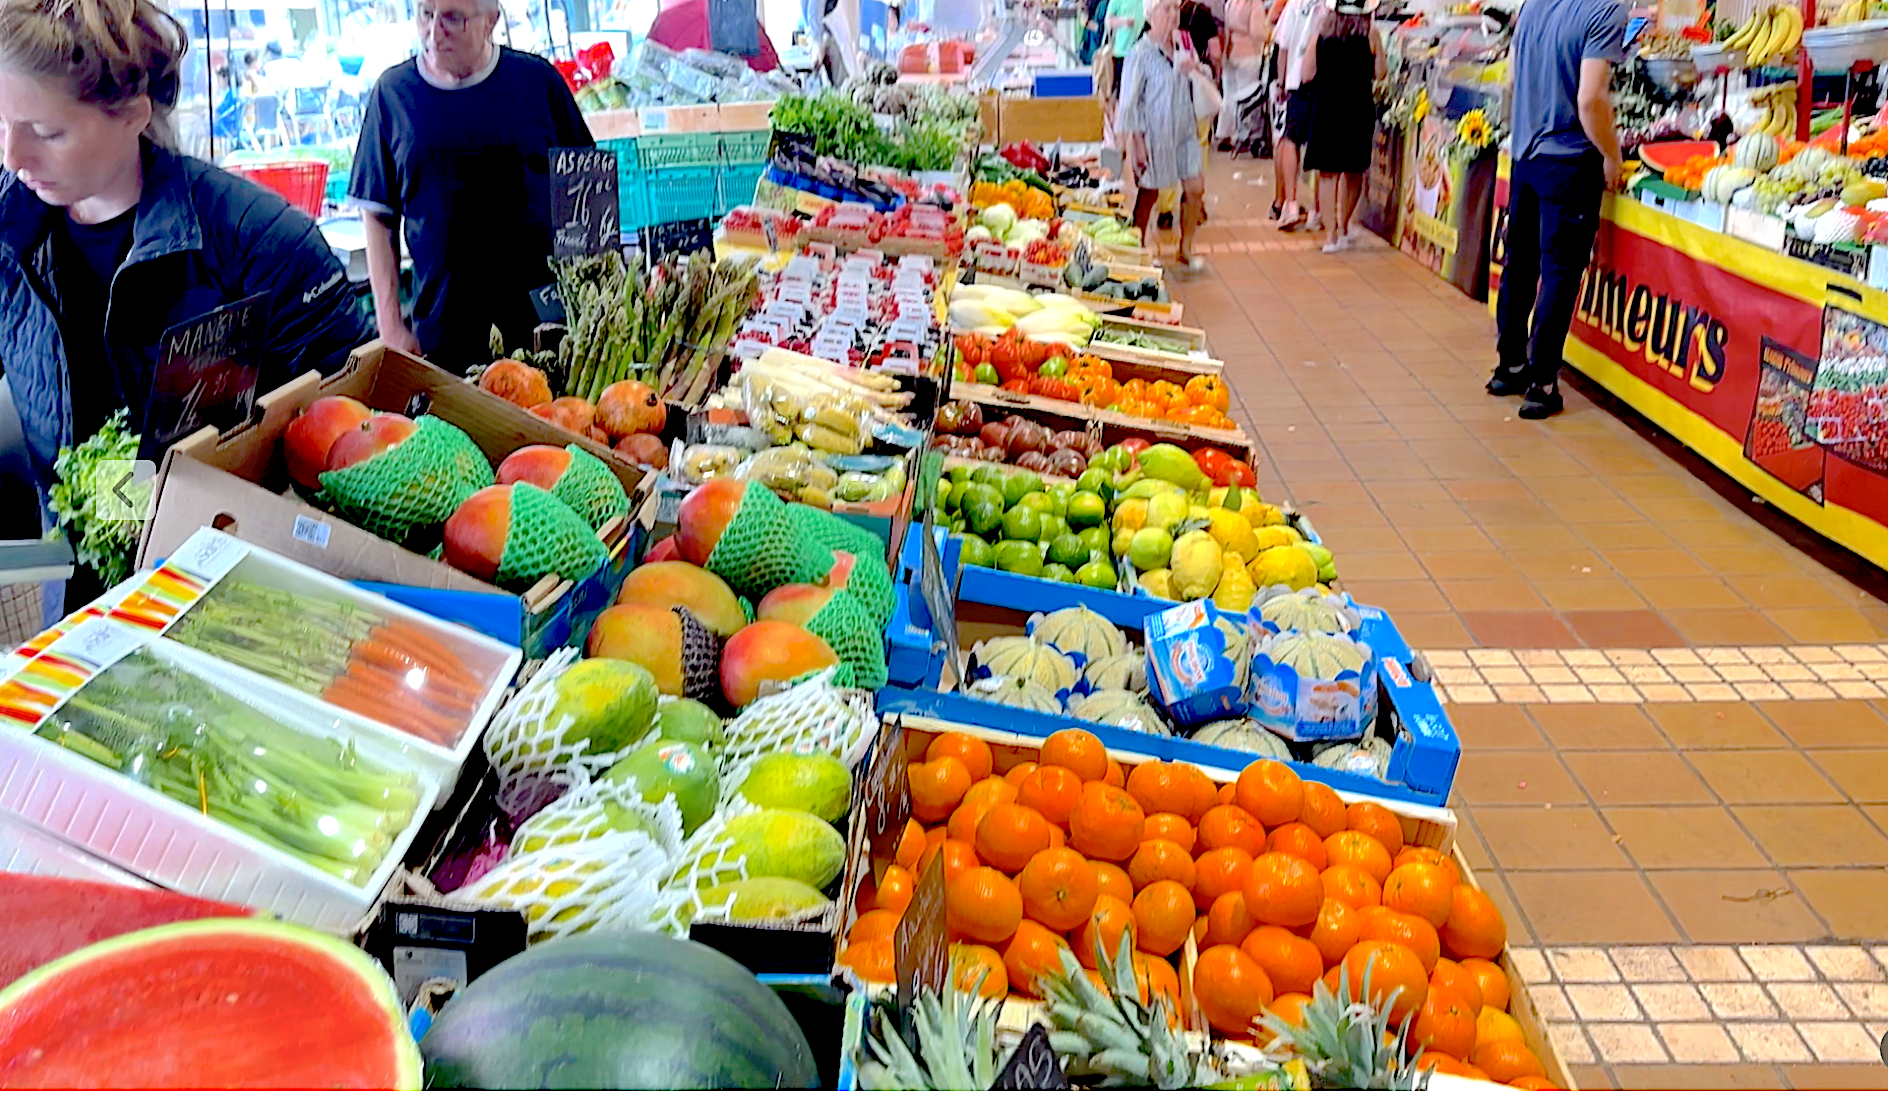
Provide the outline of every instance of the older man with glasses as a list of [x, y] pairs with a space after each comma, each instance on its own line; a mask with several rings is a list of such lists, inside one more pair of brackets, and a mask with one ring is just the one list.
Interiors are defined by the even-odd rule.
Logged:
[[[572, 95], [556, 70], [543, 58], [495, 45], [492, 32], [502, 13], [498, 0], [419, 0], [417, 14], [420, 54], [382, 74], [368, 99], [350, 184], [350, 199], [362, 209], [377, 327], [383, 341], [458, 372], [489, 359], [489, 328], [498, 325], [508, 346], [524, 345], [537, 320], [527, 293], [551, 281], [547, 263], [551, 250], [549, 150], [594, 144]], [[398, 297], [402, 223], [412, 255], [415, 291], [410, 326]]]

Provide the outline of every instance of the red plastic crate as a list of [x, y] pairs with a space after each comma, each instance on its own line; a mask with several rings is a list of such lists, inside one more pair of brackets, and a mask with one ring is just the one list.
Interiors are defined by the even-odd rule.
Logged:
[[228, 170], [279, 194], [291, 204], [318, 219], [321, 215], [330, 165], [321, 161], [294, 161], [278, 163], [255, 163], [232, 166]]

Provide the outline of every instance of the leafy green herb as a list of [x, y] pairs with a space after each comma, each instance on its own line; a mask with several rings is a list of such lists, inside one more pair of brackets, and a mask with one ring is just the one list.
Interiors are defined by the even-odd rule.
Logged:
[[95, 570], [108, 587], [130, 576], [141, 529], [141, 519], [153, 488], [151, 480], [135, 484], [126, 482], [127, 462], [137, 459], [140, 437], [130, 432], [126, 409], [117, 410], [96, 433], [76, 447], [62, 447], [54, 463], [54, 479], [49, 491], [57, 531], [72, 539], [78, 562]]

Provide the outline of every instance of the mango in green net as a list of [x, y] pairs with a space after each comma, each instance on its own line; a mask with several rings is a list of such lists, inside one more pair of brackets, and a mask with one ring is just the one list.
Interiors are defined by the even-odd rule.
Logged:
[[599, 529], [612, 518], [627, 515], [630, 502], [621, 483], [602, 461], [575, 443], [561, 448], [548, 445], [528, 445], [515, 451], [497, 466], [496, 483], [527, 482], [554, 494], [568, 505], [594, 529]]
[[476, 492], [452, 513], [444, 528], [444, 559], [449, 565], [506, 589], [524, 591], [550, 573], [573, 582], [584, 580], [606, 561], [608, 551], [589, 525], [573, 510], [553, 494], [523, 482], [491, 486]]
[[431, 415], [414, 420], [395, 414], [377, 414], [334, 439], [327, 457], [328, 470], [318, 477], [323, 491], [342, 516], [383, 538], [421, 549], [435, 542], [439, 528], [471, 494], [494, 483], [493, 470], [482, 452], [463, 430]]

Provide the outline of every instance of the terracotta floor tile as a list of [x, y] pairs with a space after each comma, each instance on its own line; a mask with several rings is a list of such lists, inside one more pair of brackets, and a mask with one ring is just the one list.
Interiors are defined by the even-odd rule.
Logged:
[[[1620, 1087], [1612, 1078], [1605, 1066], [1594, 1064], [1569, 1064], [1570, 1080], [1581, 1090], [1613, 1090]], [[1715, 1086], [1698, 1086], [1702, 1087], [1717, 1087]]]
[[1421, 553], [1472, 551], [1488, 551], [1494, 549], [1494, 543], [1485, 535], [1484, 531], [1471, 526], [1450, 526], [1446, 527], [1414, 527], [1401, 530], [1404, 541], [1413, 549]]
[[1595, 802], [1603, 808], [1623, 805], [1716, 804], [1716, 796], [1674, 751], [1645, 751], [1622, 753], [1597, 751], [1588, 753], [1568, 753], [1564, 758], [1565, 763]]
[[1444, 580], [1437, 583], [1449, 604], [1459, 611], [1512, 611], [1545, 608], [1545, 604], [1529, 583], [1521, 580]]
[[1448, 488], [1458, 500], [1463, 502], [1493, 500], [1526, 501], [1533, 497], [1527, 486], [1520, 481], [1508, 478], [1465, 479], [1449, 480]]
[[1347, 584], [1373, 580], [1406, 580], [1427, 578], [1427, 573], [1417, 557], [1409, 552], [1346, 552], [1342, 561], [1342, 577]]
[[1468, 579], [1481, 580], [1490, 579], [1519, 580], [1521, 576], [1502, 551], [1490, 550], [1457, 550], [1423, 551], [1420, 557], [1423, 565], [1431, 576], [1437, 579]]
[[1496, 648], [1555, 649], [1581, 646], [1579, 640], [1556, 614], [1545, 610], [1525, 611], [1475, 611], [1461, 613], [1462, 620], [1479, 645]]
[[1450, 605], [1434, 582], [1420, 580], [1376, 580], [1345, 584], [1356, 601], [1384, 608], [1395, 620], [1407, 611], [1442, 610], [1449, 609]]
[[1477, 870], [1477, 881], [1500, 912], [1508, 931], [1509, 944], [1525, 946], [1536, 943], [1528, 918], [1506, 885], [1506, 873], [1492, 868], [1486, 871]]
[[1618, 475], [1609, 477], [1609, 482], [1624, 496], [1630, 498], [1693, 498], [1702, 490], [1696, 478], [1681, 473], [1667, 474], [1635, 475]]
[[1757, 706], [1795, 745], [1807, 747], [1888, 747], [1888, 721], [1869, 702], [1856, 700], [1814, 700], [1762, 703]]
[[1790, 871], [1790, 881], [1807, 902], [1826, 920], [1832, 933], [1840, 939], [1879, 939], [1883, 934], [1883, 911], [1888, 909], [1888, 873], [1878, 869], [1850, 870], [1803, 869]]
[[1578, 545], [1549, 549], [1515, 550], [1507, 553], [1509, 561], [1521, 574], [1531, 579], [1575, 579], [1590, 575], [1610, 576], [1611, 569], [1596, 551]]
[[[1746, 521], [1726, 519], [1721, 514], [1717, 520], [1682, 521], [1674, 519], [1663, 522], [1673, 539], [1701, 555], [1707, 555], [1704, 549], [1769, 547], [1775, 544], [1774, 536]], [[1695, 500], [1673, 500], [1674, 504], [1682, 507]]]
[[1647, 713], [1676, 747], [1685, 748], [1778, 747], [1788, 744], [1756, 707], [1744, 702], [1726, 703], [1654, 703], [1643, 706]]
[[1488, 752], [1482, 756], [1465, 750], [1457, 774], [1454, 791], [1470, 806], [1486, 805], [1565, 804], [1586, 805], [1585, 796], [1554, 753], [1547, 751], [1516, 751]]
[[1706, 568], [1689, 553], [1679, 549], [1647, 548], [1601, 548], [1598, 554], [1623, 576], [1634, 581], [1658, 578], [1704, 575]]
[[1530, 524], [1536, 527], [1565, 524], [1542, 503], [1532, 500], [1478, 500], [1464, 503], [1463, 508], [1477, 523], [1487, 525], [1507, 525]]
[[1539, 731], [1521, 706], [1479, 704], [1454, 706], [1449, 711], [1450, 718], [1465, 751], [1528, 749], [1541, 750], [1547, 746]]
[[1459, 824], [1455, 838], [1456, 846], [1464, 860], [1477, 875], [1480, 883], [1480, 875], [1485, 872], [1492, 873], [1498, 871], [1473, 825], [1471, 812], [1463, 811], [1459, 813]]
[[1810, 644], [1877, 642], [1883, 638], [1881, 629], [1860, 612], [1850, 608], [1818, 608], [1800, 609], [1769, 609], [1767, 614], [1792, 642]]
[[1526, 706], [1551, 744], [1561, 750], [1603, 750], [1666, 749], [1668, 744], [1657, 728], [1638, 707], [1629, 705], [1571, 703]]
[[1812, 768], [1804, 755], [1792, 750], [1735, 750], [1723, 751], [1693, 750], [1686, 753], [1686, 758], [1725, 802], [1735, 805], [1750, 804], [1795, 803], [1799, 804], [1839, 802], [1843, 795]]
[[1664, 615], [1690, 644], [1705, 645], [1771, 645], [1792, 642], [1782, 630], [1765, 615], [1755, 610], [1738, 609], [1734, 610], [1666, 610]]
[[1689, 610], [1717, 610], [1742, 608], [1749, 604], [1745, 598], [1720, 579], [1706, 576], [1677, 576], [1650, 579], [1638, 584], [1639, 588], [1656, 607], [1666, 611]]
[[1448, 610], [1419, 611], [1398, 613], [1393, 620], [1406, 642], [1416, 650], [1463, 648], [1471, 645], [1475, 642], [1458, 615]]
[[[1408, 552], [1409, 547], [1395, 530], [1385, 528], [1345, 532], [1342, 543], [1346, 551], [1369, 552]], [[1322, 538], [1324, 526], [1317, 511], [1306, 512]]]
[[1707, 1065], [1667, 1064], [1663, 1065], [1620, 1065], [1613, 1067], [1620, 1087], [1629, 1090], [1696, 1090], [1777, 1089], [1783, 1087], [1779, 1080], [1776, 1067], [1763, 1064], [1737, 1064]]
[[1648, 519], [1634, 522], [1600, 523], [1582, 525], [1578, 529], [1578, 534], [1597, 549], [1603, 551], [1611, 549], [1675, 549], [1681, 547], [1663, 528]]
[[1649, 871], [1648, 878], [1687, 935], [1693, 941], [1703, 943], [1793, 942], [1821, 938], [1828, 931], [1780, 873], [1772, 871], [1678, 871]]
[[1775, 864], [1784, 867], [1857, 867], [1888, 866], [1888, 837], [1884, 837], [1861, 810], [1845, 805], [1821, 806], [1758, 806], [1737, 808], [1734, 813]]
[[[1636, 520], [1645, 515], [1632, 505], [1616, 497], [1598, 497], [1580, 498], [1556, 497], [1549, 493], [1546, 501], [1550, 509], [1563, 520], [1576, 525], [1608, 524]], [[1600, 484], [1602, 480], [1593, 479], [1577, 481], [1586, 484]]]
[[1609, 648], [1650, 648], [1684, 646], [1684, 641], [1660, 613], [1644, 609], [1623, 610], [1570, 610], [1560, 614], [1586, 646]]
[[1492, 523], [1484, 522], [1480, 529], [1492, 543], [1504, 549], [1513, 550], [1538, 549], [1544, 544], [1541, 526], [1516, 523]]
[[1595, 811], [1580, 807], [1482, 807], [1475, 809], [1477, 824], [1491, 853], [1504, 870], [1577, 869], [1621, 868], [1631, 866]]
[[1882, 1067], [1877, 1064], [1858, 1065], [1840, 1064], [1803, 1064], [1778, 1067], [1791, 1088], [1808, 1091], [1819, 1090], [1880, 1090], [1886, 1083], [1882, 1075]]
[[1681, 938], [1639, 871], [1533, 871], [1503, 873], [1533, 926], [1536, 937], [1542, 944], [1622, 944], [1665, 943]]
[[1739, 828], [1734, 817], [1722, 807], [1616, 807], [1603, 812], [1607, 822], [1621, 837], [1621, 847], [1643, 869], [1701, 868], [1766, 868], [1771, 863]]
[[1848, 608], [1852, 603], [1816, 579], [1796, 574], [1774, 573], [1730, 576], [1726, 581], [1753, 605], [1764, 610], [1804, 608]]
[[1888, 803], [1888, 749], [1869, 750], [1810, 750], [1809, 757], [1856, 803], [1880, 804]]
[[[1470, 525], [1474, 523], [1466, 511], [1453, 501], [1441, 502], [1380, 503], [1384, 515], [1395, 528], [1404, 528]], [[1420, 465], [1410, 461], [1409, 465], [1398, 465], [1406, 471], [1420, 471]], [[1354, 464], [1359, 470], [1362, 475], [1362, 467]]]
[[1647, 608], [1647, 600], [1630, 584], [1607, 573], [1568, 579], [1537, 579], [1533, 582], [1537, 590], [1552, 608], [1565, 611], [1621, 611]]
[[1717, 548], [1709, 553], [1713, 571], [1727, 575], [1759, 575], [1792, 574], [1798, 569], [1800, 555], [1792, 550], [1758, 547], [1754, 548]]

